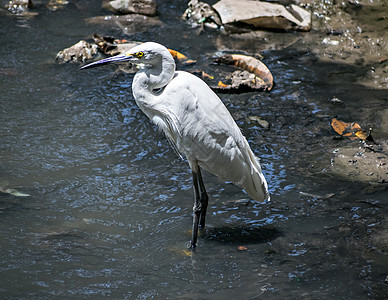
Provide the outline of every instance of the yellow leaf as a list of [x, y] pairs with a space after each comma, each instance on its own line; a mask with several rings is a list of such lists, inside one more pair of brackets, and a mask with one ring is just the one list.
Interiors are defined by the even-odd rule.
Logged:
[[183, 54], [177, 51], [170, 49], [168, 49], [172, 56], [180, 61], [183, 60], [187, 60], [187, 57]]
[[344, 137], [347, 137], [351, 139], [359, 139], [364, 140], [368, 137], [366, 133], [361, 127], [358, 123], [347, 123], [339, 120], [335, 118], [333, 118], [331, 124], [332, 128], [340, 135]]
[[226, 87], [228, 86], [221, 81], [219, 81], [218, 84], [219, 87]]

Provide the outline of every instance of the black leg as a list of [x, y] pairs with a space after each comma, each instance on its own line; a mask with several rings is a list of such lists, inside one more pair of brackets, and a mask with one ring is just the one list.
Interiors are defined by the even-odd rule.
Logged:
[[192, 249], [196, 247], [197, 241], [199, 223], [199, 219], [201, 214], [201, 204], [199, 191], [198, 182], [198, 174], [194, 172], [192, 172], [193, 178], [194, 196], [193, 217], [193, 224], [192, 233], [191, 246], [190, 246]]
[[209, 199], [207, 194], [206, 191], [199, 166], [198, 167], [198, 180], [200, 191], [200, 195], [201, 209], [199, 226], [202, 228], [206, 227], [205, 226], [205, 221], [208, 204], [208, 199]]
[[199, 226], [204, 229], [207, 209], [208, 203], [208, 196], [204, 184], [199, 166], [197, 166], [197, 172], [192, 172], [193, 177], [194, 197], [193, 216], [193, 220], [192, 237], [190, 246], [192, 249], [196, 247], [198, 236], [198, 230]]

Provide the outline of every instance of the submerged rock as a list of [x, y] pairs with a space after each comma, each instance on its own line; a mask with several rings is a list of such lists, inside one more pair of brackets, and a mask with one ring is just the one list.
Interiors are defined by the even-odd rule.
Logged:
[[69, 1], [65, 0], [51, 0], [47, 3], [46, 7], [50, 10], [53, 11], [57, 11], [64, 8], [65, 6], [65, 5], [69, 4]]
[[269, 122], [265, 120], [258, 116], [249, 116], [248, 119], [248, 121], [253, 122], [260, 126], [262, 128], [266, 130], [269, 130], [270, 126]]
[[151, 27], [157, 26], [161, 26], [164, 24], [156, 17], [152, 17], [143, 15], [135, 14], [131, 14], [127, 15], [123, 15], [117, 16], [118, 15], [99, 16], [85, 19], [87, 24], [94, 25], [99, 25], [105, 27], [114, 29], [116, 28], [121, 30], [123, 34], [131, 34], [146, 31]]
[[311, 13], [300, 7], [292, 4], [287, 10], [283, 5], [272, 3], [249, 0], [238, 1], [232, 0], [222, 0], [213, 5], [213, 7], [219, 14], [223, 24], [241, 22], [251, 25], [258, 28], [309, 31], [311, 28]]
[[22, 14], [26, 12], [28, 12], [29, 8], [32, 8], [33, 5], [31, 1], [29, 0], [11, 0], [6, 6], [6, 7], [11, 13], [18, 14]]
[[56, 61], [60, 63], [73, 62], [85, 62], [85, 61], [90, 59], [97, 53], [98, 49], [97, 45], [93, 45], [83, 40], [81, 40], [76, 44], [59, 52], [56, 57]]
[[157, 5], [155, 0], [103, 0], [102, 7], [111, 11], [118, 14], [139, 14], [152, 16], [157, 14]]

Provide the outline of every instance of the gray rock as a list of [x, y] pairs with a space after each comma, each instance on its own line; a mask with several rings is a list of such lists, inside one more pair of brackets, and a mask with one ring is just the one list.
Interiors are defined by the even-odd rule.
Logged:
[[90, 59], [97, 53], [98, 49], [97, 45], [94, 45], [90, 44], [83, 40], [81, 40], [76, 44], [59, 52], [56, 57], [56, 61], [59, 63], [74, 62], [85, 62], [85, 61]]
[[303, 9], [296, 5], [292, 5], [287, 9], [283, 5], [272, 3], [249, 0], [242, 0], [238, 1], [232, 0], [222, 0], [213, 5], [213, 7], [220, 16], [223, 24], [238, 22], [246, 23], [258, 28], [290, 30], [298, 30], [307, 31], [311, 29], [311, 13]]

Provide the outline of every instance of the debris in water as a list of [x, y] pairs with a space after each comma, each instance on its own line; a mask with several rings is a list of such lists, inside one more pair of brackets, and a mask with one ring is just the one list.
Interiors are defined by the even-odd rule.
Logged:
[[188, 7], [181, 18], [188, 20], [192, 25], [194, 27], [200, 26], [202, 32], [204, 24], [209, 27], [216, 28], [222, 26], [222, 24], [217, 12], [208, 4], [197, 0], [192, 0], [188, 3]]
[[332, 193], [327, 194], [323, 195], [319, 195], [305, 192], [300, 191], [299, 194], [300, 196], [309, 197], [317, 199], [328, 199], [334, 196], [336, 194]]
[[246, 251], [249, 249], [245, 246], [238, 246], [237, 250], [238, 248], [238, 251]]
[[333, 118], [331, 122], [331, 125], [334, 130], [340, 135], [351, 139], [360, 139], [364, 141], [370, 136], [363, 130], [359, 124], [352, 122], [354, 123], [346, 123], [335, 118]]
[[0, 192], [3, 193], [12, 195], [18, 197], [28, 197], [31, 195], [26, 193], [25, 193], [17, 191], [18, 190], [10, 188], [2, 189], [0, 187]]
[[[255, 89], [262, 89], [268, 91], [272, 90], [273, 84], [273, 77], [270, 71], [266, 65], [259, 60], [253, 57], [244, 55], [236, 54], [230, 54], [214, 59], [215, 63], [223, 64], [232, 65], [247, 72], [236, 71], [232, 75], [232, 84], [224, 86], [218, 86], [225, 89], [240, 89], [242, 85], [246, 85], [248, 88]], [[249, 74], [250, 72], [252, 76]]]
[[183, 54], [175, 50], [169, 49], [168, 49], [170, 53], [172, 56], [180, 61], [182, 60], [186, 60], [188, 59], [187, 56], [186, 56]]
[[254, 122], [260, 126], [260, 127], [265, 129], [268, 130], [269, 130], [270, 126], [269, 122], [265, 120], [258, 116], [249, 116], [248, 119], [249, 121]]
[[329, 100], [331, 102], [329, 103], [336, 104], [342, 104], [343, 103], [342, 100], [334, 96], [334, 97]]

